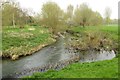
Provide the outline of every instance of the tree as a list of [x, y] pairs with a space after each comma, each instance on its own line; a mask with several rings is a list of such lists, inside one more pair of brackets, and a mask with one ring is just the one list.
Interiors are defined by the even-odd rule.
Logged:
[[74, 22], [76, 25], [80, 25], [81, 20], [80, 9], [79, 10], [78, 5], [76, 9], [75, 9], [73, 18]]
[[111, 23], [110, 22], [110, 18], [112, 11], [109, 7], [106, 7], [105, 10], [105, 14], [104, 12], [105, 18], [106, 25], [107, 24]]
[[93, 26], [97, 25], [101, 25], [103, 23], [103, 19], [99, 12], [93, 12], [90, 20], [90, 25], [95, 25]]
[[49, 27], [51, 32], [54, 34], [55, 34], [60, 30], [61, 26], [60, 25], [62, 24], [63, 14], [62, 10], [60, 8], [56, 3], [52, 2], [48, 2], [44, 4], [43, 3], [42, 10], [42, 17], [43, 23], [44, 25]]
[[3, 26], [9, 26], [7, 25], [11, 26], [12, 24], [12, 20], [13, 16], [12, 18], [13, 14], [12, 16], [13, 11], [11, 10], [13, 10], [13, 6], [9, 3], [5, 4], [2, 6], [2, 22]]
[[67, 12], [65, 14], [65, 19], [68, 25], [72, 25], [73, 21], [72, 22], [73, 14], [73, 9], [74, 9], [72, 5], [68, 5], [67, 10]]
[[24, 26], [26, 22], [27, 16], [28, 18], [27, 12], [23, 11], [25, 10], [20, 8], [19, 3], [15, 2], [12, 0], [7, 0], [8, 3], [4, 4], [2, 7], [2, 20], [3, 26], [14, 26], [15, 28], [15, 25], [19, 25], [20, 28]]
[[85, 27], [85, 25], [89, 25], [89, 23], [88, 23], [90, 20], [92, 14], [92, 10], [90, 9], [86, 3], [81, 4], [78, 8], [77, 6], [77, 9], [75, 11], [74, 15], [74, 19], [77, 23], [78, 24], [83, 25], [81, 26]]

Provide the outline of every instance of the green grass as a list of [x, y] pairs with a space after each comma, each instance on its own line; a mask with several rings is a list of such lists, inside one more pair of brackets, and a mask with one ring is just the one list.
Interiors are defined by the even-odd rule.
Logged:
[[89, 63], [74, 63], [61, 70], [58, 71], [50, 70], [48, 72], [38, 73], [40, 72], [36, 73], [35, 72], [32, 76], [28, 76], [24, 78], [118, 78], [118, 60], [119, 59], [115, 58], [112, 60], [108, 60], [95, 62]]
[[[40, 45], [44, 45], [49, 44], [53, 42], [53, 39], [52, 39], [50, 34], [48, 30], [48, 29], [38, 26], [32, 27], [34, 26], [25, 26], [25, 28], [17, 28], [7, 27], [3, 28], [3, 30], [2, 35], [3, 33], [2, 40], [2, 44], [3, 56], [10, 56], [15, 54], [18, 55], [25, 55], [31, 52], [31, 53], [38, 49]], [[32, 29], [34, 30], [31, 30]]]
[[[77, 27], [72, 27], [68, 29], [71, 30], [74, 32], [79, 32], [75, 34], [77, 35], [77, 34], [82, 36], [78, 36], [80, 37], [74, 35], [73, 37], [79, 39], [79, 42], [73, 41], [72, 40], [72, 45], [77, 46], [82, 48], [80, 49], [87, 49], [88, 45], [94, 48], [97, 47], [99, 48], [100, 44], [100, 42], [102, 39], [103, 41], [106, 36], [106, 42], [104, 42], [104, 48], [110, 47], [108, 48], [111, 49], [118, 49], [118, 27], [117, 25], [105, 26], [101, 25], [103, 26], [87, 26], [84, 28], [79, 26]], [[92, 38], [94, 39], [91, 39]]]
[[102, 32], [103, 35], [106, 35], [110, 38], [116, 40], [118, 40], [118, 26], [116, 25], [114, 25], [110, 26], [87, 26], [84, 28], [77, 26], [79, 27], [73, 27], [69, 29], [75, 32], [80, 32], [81, 33], [90, 31], [95, 32]]

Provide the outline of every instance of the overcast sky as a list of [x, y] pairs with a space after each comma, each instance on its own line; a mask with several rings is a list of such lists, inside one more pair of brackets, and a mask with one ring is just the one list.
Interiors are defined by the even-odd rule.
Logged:
[[70, 4], [74, 6], [75, 9], [76, 7], [76, 6], [81, 4], [85, 2], [86, 3], [88, 4], [90, 8], [94, 11], [96, 11], [100, 12], [100, 14], [104, 17], [105, 8], [108, 7], [110, 7], [112, 11], [111, 18], [113, 19], [118, 18], [118, 4], [119, 0], [16, 0], [20, 3], [21, 7], [26, 8], [30, 8], [35, 12], [37, 13], [41, 11], [42, 5], [48, 1], [52, 1], [57, 3], [61, 8], [61, 9], [66, 10], [67, 6]]

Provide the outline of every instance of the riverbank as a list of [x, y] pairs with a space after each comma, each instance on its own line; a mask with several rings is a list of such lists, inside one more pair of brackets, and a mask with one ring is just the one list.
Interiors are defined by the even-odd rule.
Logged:
[[68, 32], [70, 33], [72, 37], [71, 38], [69, 46], [73, 47], [73, 48], [78, 50], [80, 51], [93, 50], [91, 49], [95, 50], [100, 51], [101, 49], [108, 50], [108, 51], [113, 50], [117, 53], [118, 53], [118, 27], [117, 25], [115, 26], [86, 26], [85, 28], [77, 27], [73, 27], [69, 28]]
[[5, 58], [9, 58], [13, 60], [15, 60], [22, 56], [25, 56], [30, 55], [43, 48], [44, 47], [53, 43], [56, 41], [53, 37], [52, 39], [52, 36], [48, 30], [49, 29], [39, 26], [25, 26], [25, 28], [13, 28], [9, 26], [10, 27], [7, 27], [3, 28], [2, 45], [3, 45], [2, 48], [3, 53], [2, 54], [3, 59]]
[[35, 73], [31, 76], [24, 77], [27, 78], [33, 78], [31, 79], [38, 78], [118, 78], [118, 58], [113, 58], [115, 59], [109, 60], [101, 61], [89, 63], [74, 63], [67, 66], [63, 69], [58, 71], [54, 70], [50, 70], [46, 72], [41, 73], [37, 72], [39, 73]]
[[[72, 47], [77, 50], [75, 51], [80, 51], [95, 50], [100, 51], [101, 49], [108, 50], [106, 51], [114, 50], [117, 55], [118, 53], [118, 26], [96, 26], [98, 27], [92, 26], [87, 27], [83, 28], [79, 27], [71, 27], [67, 32], [71, 34], [71, 38], [68, 44], [65, 45], [68, 46]], [[50, 70], [46, 72], [42, 73], [35, 73], [31, 76], [26, 77], [29, 78], [118, 78], [118, 55], [117, 58], [115, 58], [111, 60], [100, 61], [96, 62], [86, 63], [75, 63], [71, 64], [65, 68], [61, 70], [58, 71]]]

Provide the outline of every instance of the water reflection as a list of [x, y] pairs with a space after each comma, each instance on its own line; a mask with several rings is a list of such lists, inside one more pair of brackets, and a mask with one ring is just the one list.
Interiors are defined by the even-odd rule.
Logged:
[[115, 57], [116, 57], [115, 53], [112, 49], [112, 51], [107, 51], [103, 50], [99, 51], [89, 50], [90, 51], [80, 52], [80, 58], [81, 56], [80, 61], [81, 62], [90, 62], [104, 60], [109, 60]]

